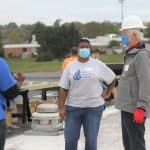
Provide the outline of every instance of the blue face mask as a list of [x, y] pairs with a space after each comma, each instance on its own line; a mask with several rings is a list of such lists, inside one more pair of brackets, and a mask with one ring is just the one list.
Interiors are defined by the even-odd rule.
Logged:
[[122, 42], [121, 42], [123, 46], [123, 47], [127, 47], [129, 45], [128, 36], [127, 34], [122, 34], [121, 37]]
[[90, 49], [88, 48], [83, 48], [79, 49], [79, 56], [82, 58], [88, 58], [90, 55]]

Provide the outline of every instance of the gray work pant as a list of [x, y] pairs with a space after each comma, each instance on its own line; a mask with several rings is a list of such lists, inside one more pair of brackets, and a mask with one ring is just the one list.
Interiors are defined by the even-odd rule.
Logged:
[[133, 114], [131, 113], [126, 112], [122, 111], [121, 114], [122, 131], [122, 135], [124, 148], [126, 150], [146, 150], [145, 145], [145, 141], [144, 137], [145, 133], [145, 120], [143, 124], [138, 124], [134, 123], [133, 118]]
[[0, 120], [0, 150], [4, 150], [4, 147], [6, 138], [7, 130], [6, 121], [4, 120]]

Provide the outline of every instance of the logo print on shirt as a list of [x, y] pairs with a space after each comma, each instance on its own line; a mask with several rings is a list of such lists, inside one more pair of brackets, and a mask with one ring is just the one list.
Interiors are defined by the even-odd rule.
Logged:
[[73, 75], [73, 79], [76, 80], [80, 80], [81, 79], [80, 70], [76, 70], [78, 71], [74, 73], [76, 74]]

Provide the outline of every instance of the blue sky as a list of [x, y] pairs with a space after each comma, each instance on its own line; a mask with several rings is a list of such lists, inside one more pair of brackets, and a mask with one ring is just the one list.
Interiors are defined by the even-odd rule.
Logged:
[[[62, 19], [64, 23], [65, 22], [78, 21], [85, 23], [85, 22], [94, 21], [100, 22], [106, 20], [116, 21], [121, 22], [120, 5], [119, 0], [0, 0], [0, 24], [6, 24], [10, 22], [16, 22], [18, 25], [23, 24], [31, 24], [40, 21], [46, 24], [51, 25], [57, 19]], [[143, 20], [148, 21], [150, 21], [150, 0], [125, 0], [124, 5], [124, 15], [126, 16], [130, 14], [132, 14], [140, 16]]]

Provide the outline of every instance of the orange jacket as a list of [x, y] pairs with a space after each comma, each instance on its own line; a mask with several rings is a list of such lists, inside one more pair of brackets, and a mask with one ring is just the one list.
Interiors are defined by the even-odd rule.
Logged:
[[64, 60], [62, 65], [61, 70], [63, 72], [67, 65], [71, 62], [77, 59], [77, 56], [72, 56], [68, 58], [67, 58]]

